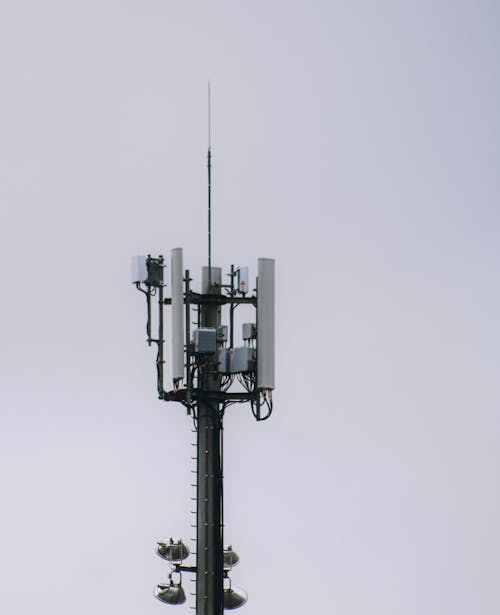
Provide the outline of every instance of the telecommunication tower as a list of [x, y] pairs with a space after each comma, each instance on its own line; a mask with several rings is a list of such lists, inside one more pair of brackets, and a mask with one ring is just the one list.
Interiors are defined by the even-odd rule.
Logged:
[[[230, 570], [240, 559], [231, 546], [224, 547], [223, 496], [223, 420], [226, 409], [233, 404], [248, 403], [256, 420], [260, 421], [268, 419], [273, 409], [272, 392], [274, 388], [274, 338], [275, 268], [273, 258], [259, 258], [256, 284], [251, 290], [248, 267], [231, 265], [227, 283], [223, 283], [221, 267], [212, 267], [211, 256], [211, 148], [209, 127], [208, 165], [208, 265], [202, 267], [201, 292], [193, 292], [189, 269], [183, 270], [183, 248], [171, 249], [170, 276], [165, 275], [166, 264], [163, 256], [135, 256], [132, 261], [132, 282], [145, 295], [147, 304], [147, 343], [157, 345], [156, 371], [159, 400], [182, 403], [192, 419], [196, 436], [196, 530], [196, 565], [185, 563], [191, 552], [184, 540], [158, 541], [156, 548], [158, 555], [170, 563], [168, 581], [158, 584], [154, 595], [166, 604], [182, 604], [187, 599], [182, 583], [182, 573], [195, 575], [196, 615], [222, 615], [224, 609], [235, 609], [247, 601], [246, 591], [231, 586]], [[255, 307], [255, 321], [242, 324], [242, 345], [235, 346], [235, 309], [243, 303]], [[165, 344], [166, 329], [164, 313], [170, 307], [170, 322], [172, 389], [164, 388]], [[152, 314], [155, 301], [157, 305], [157, 332], [153, 337]], [[170, 281], [170, 297], [165, 297], [168, 277]], [[223, 325], [223, 316], [228, 311], [228, 323]]]

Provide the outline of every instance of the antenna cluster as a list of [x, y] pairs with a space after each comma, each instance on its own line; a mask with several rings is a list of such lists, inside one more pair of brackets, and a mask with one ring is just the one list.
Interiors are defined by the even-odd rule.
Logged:
[[[222, 271], [220, 267], [212, 267], [210, 282], [208, 267], [202, 267], [202, 292], [192, 291], [190, 270], [183, 271], [183, 248], [174, 248], [171, 252], [171, 297], [165, 297], [164, 273], [166, 266], [163, 257], [137, 256], [133, 258], [132, 282], [147, 298], [147, 342], [158, 346], [157, 369], [158, 394], [161, 400], [181, 402], [196, 418], [196, 406], [201, 397], [207, 397], [204, 380], [208, 367], [220, 386], [209, 392], [209, 399], [221, 404], [223, 409], [233, 403], [249, 402], [256, 420], [266, 420], [272, 411], [272, 391], [274, 387], [274, 259], [258, 258], [258, 274], [253, 291], [249, 292], [249, 278], [248, 267], [230, 267], [228, 284], [222, 284]], [[165, 306], [171, 306], [171, 348], [172, 388], [164, 388]], [[235, 347], [234, 342], [236, 336], [234, 317], [236, 307], [247, 304], [255, 307], [255, 322], [243, 323], [241, 333], [243, 345]], [[157, 336], [152, 335], [152, 305], [157, 298]], [[225, 305], [229, 310], [229, 324], [221, 324], [221, 311]], [[212, 314], [211, 322], [204, 322], [204, 309]]]

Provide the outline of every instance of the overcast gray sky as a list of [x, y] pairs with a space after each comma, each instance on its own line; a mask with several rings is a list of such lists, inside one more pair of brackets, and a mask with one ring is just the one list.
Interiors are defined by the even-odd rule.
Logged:
[[144, 344], [145, 305], [129, 282], [130, 256], [142, 253], [165, 253], [179, 245], [196, 281], [206, 257], [206, 212], [207, 80], [212, 80], [214, 173], [214, 264], [248, 264], [255, 277], [257, 256], [277, 258], [277, 389], [272, 420], [256, 425], [248, 408], [232, 408], [226, 416], [226, 536], [242, 558], [231, 578], [250, 593], [244, 614], [427, 615], [496, 615], [500, 612], [499, 377], [500, 360], [499, 63], [500, 4], [495, 1], [222, 1], [2, 0], [0, 7], [0, 183], [3, 296], [1, 312], [1, 435], [0, 610], [11, 615], [81, 615], [189, 613], [189, 604], [169, 608], [151, 595], [167, 568], [153, 552], [157, 538], [190, 537], [191, 425], [182, 408], [156, 400], [153, 351]]

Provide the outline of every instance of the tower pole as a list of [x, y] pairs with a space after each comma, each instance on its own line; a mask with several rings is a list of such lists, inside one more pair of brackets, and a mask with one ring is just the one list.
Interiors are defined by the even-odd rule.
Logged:
[[[220, 391], [220, 378], [213, 360], [209, 360], [199, 366], [199, 383], [200, 397], [197, 407], [197, 564], [196, 615], [223, 615], [223, 555], [222, 532], [222, 437], [222, 417], [219, 411], [219, 403], [210, 398], [210, 393]], [[207, 159], [208, 181], [208, 275], [207, 286], [203, 290], [208, 301], [200, 303], [200, 326], [218, 329], [221, 323], [220, 306], [209, 298], [221, 291], [212, 285], [211, 247], [211, 133], [210, 82], [208, 88], [208, 154]]]
[[[222, 419], [219, 412], [219, 403], [209, 398], [211, 392], [220, 391], [220, 380], [212, 361], [207, 361], [200, 369], [199, 379], [200, 397], [197, 408], [197, 471], [198, 475], [197, 488], [197, 545], [196, 552], [197, 566], [196, 615], [223, 615], [223, 570], [222, 517], [222, 484], [221, 441]], [[220, 309], [217, 304], [209, 301], [200, 305], [201, 326], [217, 328], [220, 324]]]

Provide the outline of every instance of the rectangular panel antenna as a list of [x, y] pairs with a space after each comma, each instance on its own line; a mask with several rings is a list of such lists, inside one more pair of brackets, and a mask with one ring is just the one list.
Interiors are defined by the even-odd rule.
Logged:
[[260, 389], [274, 389], [275, 356], [275, 263], [274, 259], [266, 258], [258, 258], [257, 315], [257, 387]]
[[206, 266], [202, 266], [202, 288], [201, 292], [204, 294], [220, 294], [221, 290], [222, 271], [221, 267], [211, 267], [210, 275], [210, 279], [212, 287], [213, 288], [209, 288], [209, 268]]
[[146, 257], [142, 255], [138, 255], [133, 257], [132, 256], [131, 279], [132, 283], [143, 283], [147, 282], [148, 278], [148, 273], [146, 263]]
[[172, 293], [171, 301], [172, 311], [172, 375], [174, 382], [184, 378], [184, 305], [183, 282], [183, 252], [182, 248], [176, 248], [171, 250], [171, 271]]
[[242, 267], [238, 267], [237, 272], [238, 287], [238, 291], [242, 294], [247, 294], [249, 291], [249, 268], [246, 266]]

